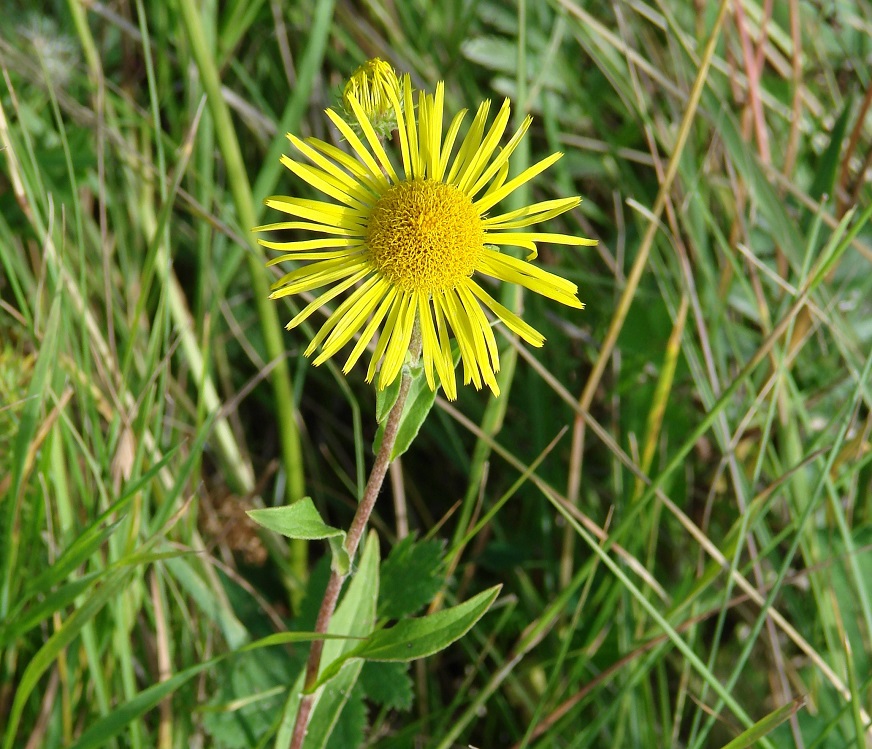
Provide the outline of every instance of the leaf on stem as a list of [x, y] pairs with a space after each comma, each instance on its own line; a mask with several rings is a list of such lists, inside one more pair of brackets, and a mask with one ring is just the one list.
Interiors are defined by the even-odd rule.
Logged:
[[327, 525], [322, 519], [311, 498], [305, 497], [290, 505], [285, 506], [250, 510], [246, 513], [258, 524], [287, 538], [313, 540], [328, 539], [333, 557], [333, 568], [342, 574], [346, 574], [350, 568], [350, 558], [344, 546], [346, 531]]

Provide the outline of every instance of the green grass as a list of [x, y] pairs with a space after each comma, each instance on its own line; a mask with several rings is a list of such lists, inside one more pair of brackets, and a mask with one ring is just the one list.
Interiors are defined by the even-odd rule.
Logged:
[[388, 747], [866, 747], [872, 734], [872, 239], [869, 180], [872, 5], [863, 0], [828, 3], [752, 3], [618, 3], [469, 1], [80, 3], [7, 1], [0, 26], [0, 713], [0, 747], [273, 747], [302, 664], [327, 572], [327, 548], [259, 532], [243, 512], [309, 495], [328, 523], [346, 529], [372, 460], [376, 399], [360, 365], [346, 377], [331, 363], [314, 369], [302, 355], [313, 328], [284, 332], [300, 300], [268, 301], [270, 275], [249, 228], [270, 218], [261, 201], [273, 192], [316, 196], [279, 164], [286, 132], [335, 139], [323, 111], [356, 65], [378, 54], [427, 89], [444, 79], [448, 113], [511, 96], [517, 123], [528, 111], [536, 118], [514, 169], [560, 149], [566, 155], [519, 200], [583, 195], [582, 207], [549, 223], [546, 230], [597, 237], [598, 248], [541, 247], [540, 263], [579, 284], [583, 313], [508, 288], [499, 292], [549, 339], [535, 350], [502, 335], [501, 399], [466, 387], [455, 404], [440, 399], [380, 498], [373, 522], [381, 544], [382, 588], [416, 580], [418, 614], [459, 603], [499, 583], [503, 589], [489, 613], [451, 648], [411, 665], [366, 663], [328, 745]]

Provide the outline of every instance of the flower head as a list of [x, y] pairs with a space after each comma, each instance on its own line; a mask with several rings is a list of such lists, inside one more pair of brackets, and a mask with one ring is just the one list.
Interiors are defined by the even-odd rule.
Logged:
[[385, 136], [396, 127], [397, 121], [392, 102], [399, 100], [401, 96], [399, 79], [391, 65], [379, 58], [373, 58], [360, 66], [353, 72], [343, 89], [342, 98], [343, 107], [353, 128], [357, 121], [350, 98], [354, 97], [375, 131], [380, 135]]
[[[400, 98], [391, 87], [384, 90], [396, 118], [402, 165], [397, 170], [379, 139], [361, 102], [352, 91], [347, 100], [363, 139], [331, 109], [326, 112], [351, 147], [352, 155], [315, 138], [302, 140], [288, 133], [291, 143], [311, 164], [285, 156], [281, 160], [292, 172], [336, 202], [281, 196], [269, 198], [265, 204], [292, 216], [294, 220], [257, 227], [256, 231], [303, 230], [322, 237], [293, 241], [258, 240], [265, 247], [285, 252], [269, 262], [314, 261], [292, 270], [274, 284], [272, 298], [328, 287], [287, 324], [290, 330], [337, 296], [350, 292], [328, 317], [305, 352], [307, 356], [321, 349], [313, 363], [322, 364], [360, 333], [343, 368], [347, 373], [381, 329], [366, 376], [370, 382], [378, 371], [378, 388], [384, 388], [398, 377], [417, 321], [421, 336], [423, 367], [428, 384], [435, 390], [437, 377], [449, 398], [457, 398], [450, 334], [456, 338], [466, 382], [500, 393], [494, 374], [499, 371], [498, 348], [485, 309], [531, 345], [541, 346], [545, 337], [492, 297], [474, 278], [480, 275], [520, 285], [568, 306], [581, 308], [576, 285], [528, 262], [536, 257], [536, 242], [589, 246], [596, 241], [567, 235], [527, 231], [523, 229], [577, 207], [580, 197], [548, 200], [505, 213], [488, 215], [501, 200], [554, 163], [562, 154], [553, 154], [509, 180], [509, 158], [532, 122], [529, 116], [501, 151], [497, 148], [509, 122], [510, 107], [507, 99], [488, 128], [489, 101], [482, 103], [452, 159], [465, 111], [458, 113], [443, 134], [444, 87], [440, 82], [434, 95], [418, 91], [416, 114], [411, 83], [405, 77]], [[527, 262], [499, 251], [500, 245], [529, 249]]]

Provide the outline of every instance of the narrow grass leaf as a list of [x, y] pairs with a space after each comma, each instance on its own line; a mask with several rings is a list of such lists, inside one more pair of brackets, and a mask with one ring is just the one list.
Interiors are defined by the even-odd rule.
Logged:
[[70, 644], [86, 624], [92, 621], [94, 617], [108, 602], [116, 597], [133, 573], [133, 569], [121, 569], [108, 575], [103, 585], [94, 592], [57, 630], [36, 653], [24, 671], [18, 684], [10, 711], [2, 749], [11, 749], [14, 744], [19, 722], [26, 703], [41, 677], [58, 657], [61, 651]]
[[725, 749], [745, 749], [756, 745], [759, 740], [766, 736], [806, 705], [807, 697], [803, 695], [795, 699], [770, 713], [743, 732], [722, 748]]
[[[169, 678], [143, 690], [132, 699], [114, 708], [112, 712], [86, 730], [69, 749], [99, 749], [105, 746], [107, 742], [120, 734], [130, 722], [143, 715], [198, 674], [213, 667], [225, 659], [233, 655], [235, 651], [231, 651], [183, 670]], [[318, 639], [328, 639], [332, 636], [308, 632], [285, 632], [266, 637], [242, 647], [237, 652], [245, 652], [281, 644], [308, 642]]]
[[61, 306], [61, 297], [56, 297], [53, 302], [44, 333], [39, 354], [19, 421], [11, 462], [11, 485], [6, 501], [2, 503], [3, 514], [0, 518], [0, 526], [3, 530], [3, 535], [0, 539], [2, 554], [0, 593], [0, 618], [5, 618], [11, 606], [12, 587], [14, 578], [13, 573], [17, 551], [15, 532], [18, 521], [17, 517], [20, 507], [19, 499], [25, 477], [32, 442], [37, 432], [43, 400], [49, 392], [49, 381], [58, 358], [58, 335]]

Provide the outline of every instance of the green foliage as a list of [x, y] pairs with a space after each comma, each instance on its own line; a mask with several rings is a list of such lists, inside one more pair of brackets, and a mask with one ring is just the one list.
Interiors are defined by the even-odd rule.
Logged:
[[[581, 250], [541, 243], [538, 263], [578, 283], [586, 310], [571, 312], [495, 285], [487, 289], [548, 337], [542, 349], [516, 348], [499, 325], [501, 399], [464, 387], [449, 405], [416, 378], [401, 429], [400, 455], [369, 524], [379, 534], [351, 569], [324, 667], [339, 673], [324, 685], [311, 744], [325, 747], [580, 746], [861, 746], [869, 740], [872, 621], [872, 448], [870, 444], [872, 301], [868, 107], [869, 2], [730, 4], [709, 58], [707, 43], [722, 4], [677, 2], [600, 4], [561, 0], [332, 3], [205, 2], [59, 3], [47, 16], [32, 2], [6, 0], [0, 27], [0, 534], [0, 748], [144, 749], [190, 746], [287, 747], [299, 677], [333, 555], [339, 551], [396, 389], [374, 395], [361, 365], [344, 375], [331, 360], [316, 369], [301, 355], [322, 317], [288, 333], [281, 325], [300, 311], [294, 300], [268, 301], [269, 275], [250, 233], [270, 193], [320, 197], [281, 165], [288, 131], [339, 142], [322, 113], [349, 72], [376, 53], [428, 89], [445, 80], [447, 116], [510, 95], [514, 130], [529, 113], [534, 123], [513, 158], [513, 175], [558, 150], [565, 155], [521, 197], [532, 203], [579, 193], [583, 204], [540, 230], [597, 236], [600, 246]], [[422, 664], [363, 660], [411, 653]]]
[[203, 709], [203, 728], [210, 737], [210, 745], [218, 749], [248, 749], [258, 745], [262, 737], [270, 733], [280, 709], [284, 692], [293, 675], [288, 659], [274, 652], [265, 657], [259, 652], [250, 652], [220, 664], [214, 671], [216, 690], [214, 696]]
[[[421, 365], [413, 368], [404, 365], [412, 378], [409, 392], [400, 419], [397, 436], [391, 455], [392, 461], [407, 451], [422, 427], [435, 401], [436, 392], [429, 388]], [[399, 394], [399, 377], [391, 386], [377, 393], [376, 414], [379, 424], [373, 444], [373, 452], [378, 452], [380, 447], [388, 414], [395, 403]]]
[[330, 684], [341, 677], [349, 662], [357, 659], [407, 662], [425, 657], [441, 651], [464, 635], [488, 611], [499, 591], [499, 586], [495, 586], [456, 606], [423, 617], [403, 619], [392, 627], [375, 630], [358, 645], [348, 649], [321, 670], [317, 684]]
[[250, 518], [267, 529], [291, 539], [318, 540], [327, 538], [333, 555], [333, 566], [342, 574], [346, 574], [350, 567], [350, 559], [344, 545], [346, 535], [344, 531], [325, 524], [310, 498], [305, 497], [291, 504], [278, 507], [251, 510], [247, 513]]
[[414, 699], [413, 682], [408, 673], [408, 664], [403, 662], [377, 661], [366, 661], [361, 672], [359, 684], [368, 699], [377, 705], [396, 710], [407, 711], [411, 709]]
[[442, 564], [442, 544], [434, 539], [418, 541], [412, 536], [407, 536], [395, 545], [382, 565], [381, 574], [381, 592], [378, 605], [378, 616], [388, 619], [396, 619], [416, 612], [430, 602], [443, 585], [443, 579], [440, 573]]

